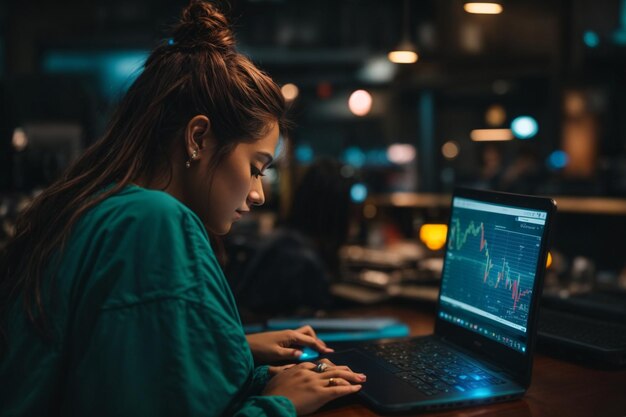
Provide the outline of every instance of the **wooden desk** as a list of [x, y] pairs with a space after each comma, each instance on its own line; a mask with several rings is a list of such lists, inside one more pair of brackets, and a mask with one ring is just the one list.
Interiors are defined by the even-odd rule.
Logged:
[[[418, 416], [434, 415], [438, 417], [453, 416], [471, 417], [476, 416], [529, 416], [572, 417], [579, 416], [626, 417], [626, 370], [614, 371], [598, 370], [559, 360], [540, 354], [535, 354], [532, 381], [530, 388], [522, 399], [493, 405], [480, 406], [441, 412], [407, 414]], [[434, 314], [426, 312], [421, 312], [405, 306], [394, 306], [351, 310], [340, 315], [364, 317], [371, 316], [389, 316], [396, 317], [409, 325], [413, 336], [432, 334], [434, 325]], [[330, 404], [313, 415], [328, 417], [374, 416], [378, 415], [356, 400], [345, 399], [339, 404]]]

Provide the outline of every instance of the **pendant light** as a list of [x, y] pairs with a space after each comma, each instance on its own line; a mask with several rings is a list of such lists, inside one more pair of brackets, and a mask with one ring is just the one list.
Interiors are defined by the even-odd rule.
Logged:
[[415, 45], [410, 41], [409, 26], [410, 22], [409, 5], [409, 0], [404, 0], [403, 32], [402, 40], [394, 50], [388, 53], [388, 58], [391, 62], [401, 64], [410, 64], [414, 63], [418, 60], [418, 56]]
[[474, 14], [500, 14], [503, 10], [503, 5], [499, 2], [466, 2], [464, 5], [464, 9], [467, 13]]

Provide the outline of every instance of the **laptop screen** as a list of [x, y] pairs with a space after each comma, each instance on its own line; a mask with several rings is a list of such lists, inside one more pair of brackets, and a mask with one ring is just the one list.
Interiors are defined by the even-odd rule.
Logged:
[[526, 352], [528, 339], [527, 330], [530, 304], [540, 251], [541, 241], [547, 217], [546, 211], [495, 204], [466, 198], [454, 197], [448, 235], [447, 248], [441, 286], [439, 318], [496, 341], [519, 352]]

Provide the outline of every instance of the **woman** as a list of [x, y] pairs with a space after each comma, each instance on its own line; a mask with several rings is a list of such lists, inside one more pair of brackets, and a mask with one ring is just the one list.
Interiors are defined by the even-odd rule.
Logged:
[[284, 102], [276, 84], [236, 50], [225, 17], [211, 5], [195, 1], [185, 9], [171, 40], [153, 50], [142, 72], [123, 99], [104, 137], [87, 150], [59, 181], [41, 194], [17, 222], [15, 235], [0, 254], [0, 316], [3, 339], [0, 360], [0, 415], [206, 416], [221, 415], [253, 416], [307, 414], [332, 399], [358, 391], [365, 377], [329, 363], [326, 370], [312, 363], [255, 369], [252, 361], [274, 361], [296, 356], [300, 345], [328, 351], [310, 328], [258, 335], [246, 342], [231, 294], [209, 243], [208, 234], [227, 234], [233, 222], [264, 201], [260, 178], [273, 159], [280, 131], [284, 129]]

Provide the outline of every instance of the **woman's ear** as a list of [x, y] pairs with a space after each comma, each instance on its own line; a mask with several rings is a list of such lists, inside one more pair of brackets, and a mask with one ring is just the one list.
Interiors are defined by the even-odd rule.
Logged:
[[201, 154], [208, 149], [212, 148], [214, 144], [214, 139], [210, 127], [210, 120], [205, 115], [195, 115], [188, 123], [185, 130], [185, 149], [187, 154], [187, 158], [192, 159], [198, 159]]

